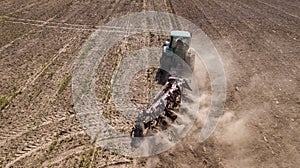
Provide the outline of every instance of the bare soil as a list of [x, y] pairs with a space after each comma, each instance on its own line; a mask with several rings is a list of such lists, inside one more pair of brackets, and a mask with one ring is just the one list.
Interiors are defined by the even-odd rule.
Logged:
[[[26, 0], [0, 1], [0, 145], [0, 167], [198, 167], [298, 167], [300, 159], [300, 134], [299, 130], [300, 88], [299, 74], [300, 64], [300, 3], [296, 0], [281, 1], [277, 0], [231, 0], [227, 1], [217, 0], [192, 0], [188, 1], [172, 0], [157, 1], [151, 0], [96, 0], [74, 1], [68, 0], [42, 1]], [[71, 80], [74, 64], [82, 45], [91, 33], [114, 18], [136, 11], [150, 10], [170, 12], [181, 16], [191, 21], [202, 29], [213, 42], [223, 61], [227, 80], [227, 97], [224, 113], [213, 135], [203, 143], [199, 143], [197, 137], [202, 125], [200, 120], [183, 140], [171, 149], [158, 155], [147, 158], [127, 158], [95, 146], [76, 118], [76, 113], [73, 107]], [[111, 118], [111, 124], [127, 133], [134, 121], [126, 120], [115, 109], [109, 98], [110, 89], [108, 85], [116, 64], [128, 53], [149, 46], [161, 46], [166, 37], [147, 34], [140, 34], [124, 39], [106, 55], [98, 68], [96, 93], [107, 118]], [[141, 108], [148, 100], [146, 96], [154, 82], [147, 79], [147, 72], [141, 72], [131, 83], [132, 98], [137, 100]], [[142, 82], [145, 87], [137, 89]]]

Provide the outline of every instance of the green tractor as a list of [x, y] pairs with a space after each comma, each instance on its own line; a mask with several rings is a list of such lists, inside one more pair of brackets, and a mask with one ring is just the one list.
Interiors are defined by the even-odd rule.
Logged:
[[190, 53], [189, 51], [191, 42], [192, 34], [187, 31], [183, 31], [175, 30], [170, 32], [170, 41], [166, 41], [164, 45], [163, 46], [163, 52], [162, 56], [160, 60], [160, 67], [157, 74], [156, 79], [160, 84], [165, 84], [168, 78], [171, 74], [169, 73], [174, 71], [179, 72], [183, 69], [184, 65], [182, 64], [188, 65], [190, 68], [192, 72], [194, 68], [195, 56], [191, 54]]

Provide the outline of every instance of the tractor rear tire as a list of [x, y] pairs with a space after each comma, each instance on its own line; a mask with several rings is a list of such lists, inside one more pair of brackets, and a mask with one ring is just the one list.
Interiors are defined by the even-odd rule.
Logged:
[[167, 82], [168, 78], [170, 75], [170, 73], [164, 70], [159, 68], [156, 75], [156, 80], [158, 83], [159, 84], [163, 85]]

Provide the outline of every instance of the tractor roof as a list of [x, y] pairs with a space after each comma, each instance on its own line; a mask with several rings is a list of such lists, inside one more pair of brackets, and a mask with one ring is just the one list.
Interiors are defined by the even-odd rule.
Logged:
[[191, 37], [191, 33], [187, 31], [183, 31], [175, 30], [173, 31], [171, 31], [171, 36], [188, 37]]

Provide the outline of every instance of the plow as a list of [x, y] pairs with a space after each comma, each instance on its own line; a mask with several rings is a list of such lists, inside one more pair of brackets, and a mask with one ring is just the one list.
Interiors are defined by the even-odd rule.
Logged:
[[184, 31], [171, 31], [171, 40], [169, 41], [167, 40], [163, 46], [162, 56], [160, 60], [160, 67], [157, 72], [156, 76], [156, 80], [158, 83], [163, 85], [162, 89], [157, 93], [152, 102], [146, 109], [140, 111], [133, 127], [131, 131], [130, 135], [132, 139], [131, 146], [135, 148], [139, 147], [140, 143], [145, 136], [151, 136], [158, 131], [167, 129], [169, 125], [173, 123], [177, 118], [177, 114], [179, 110], [184, 93], [184, 89], [192, 90], [189, 85], [189, 81], [180, 75], [183, 67], [183, 62], [186, 63], [193, 71], [194, 63], [194, 57], [188, 52], [191, 39], [191, 33]]

